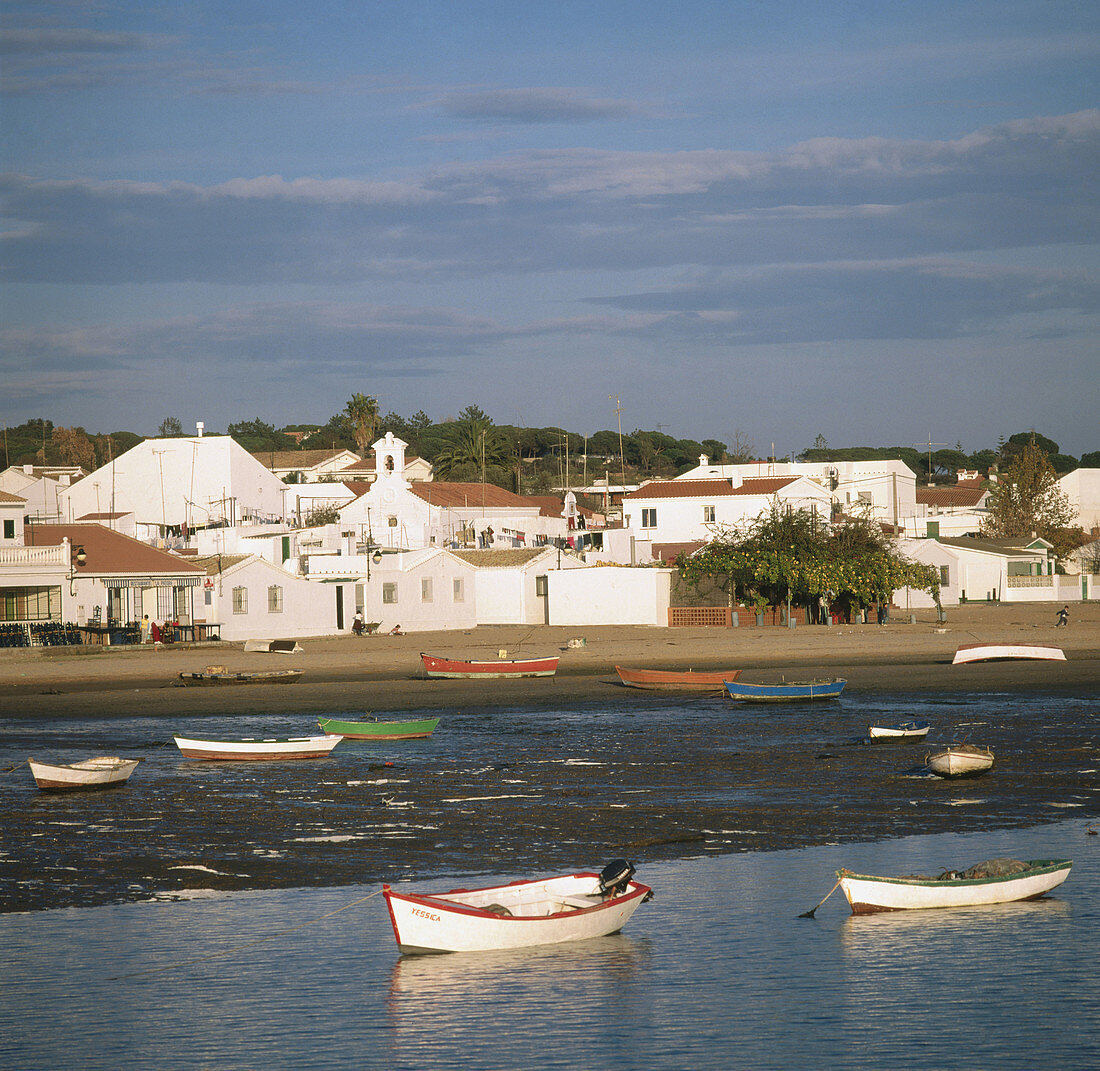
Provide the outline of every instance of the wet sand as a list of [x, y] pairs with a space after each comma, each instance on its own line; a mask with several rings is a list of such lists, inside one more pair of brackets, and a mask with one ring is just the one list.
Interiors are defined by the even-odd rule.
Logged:
[[[35, 742], [35, 723], [48, 719], [53, 737], [73, 746], [94, 718], [119, 719], [121, 740], [86, 739], [89, 749], [144, 757], [130, 785], [110, 792], [62, 796], [37, 793], [25, 765], [0, 778], [4, 835], [0, 871], [0, 912], [132, 900], [190, 890], [349, 884], [457, 873], [515, 873], [595, 865], [622, 854], [637, 862], [725, 851], [768, 850], [827, 842], [1033, 824], [1074, 815], [1088, 822], [1100, 816], [1100, 604], [1074, 604], [1068, 628], [1054, 629], [1055, 606], [1011, 607], [979, 605], [948, 610], [945, 624], [926, 611], [895, 625], [716, 629], [485, 627], [470, 631], [393, 636], [303, 639], [300, 654], [244, 653], [240, 645], [0, 651], [0, 710], [9, 734], [8, 765], [32, 753], [50, 759]], [[998, 700], [977, 730], [999, 756], [994, 773], [968, 783], [912, 775], [924, 751], [858, 747], [854, 703], [815, 705], [812, 720], [706, 696], [687, 701], [623, 688], [614, 665], [741, 670], [744, 681], [844, 676], [847, 696], [989, 694]], [[446, 723], [427, 746], [341, 744], [327, 761], [272, 764], [184, 763], [169, 743], [181, 720], [264, 715], [313, 733], [315, 715], [439, 711]], [[493, 659], [502, 648], [510, 657], [562, 653], [556, 678], [489, 682], [423, 680], [419, 651]], [[950, 665], [956, 647], [972, 642], [1032, 642], [1062, 646], [1068, 661]], [[221, 664], [231, 671], [302, 668], [301, 684], [174, 687], [179, 674]], [[1023, 723], [1015, 717], [1013, 696], [1068, 697]], [[948, 710], [944, 729], [965, 726], [966, 710]], [[126, 734], [127, 719], [143, 727]]]

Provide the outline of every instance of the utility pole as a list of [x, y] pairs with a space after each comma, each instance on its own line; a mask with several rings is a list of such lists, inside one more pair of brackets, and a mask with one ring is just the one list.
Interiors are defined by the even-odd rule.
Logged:
[[[614, 398], [616, 405], [615, 411], [618, 421], [618, 435], [620, 447], [620, 456], [621, 488], [625, 489], [625, 467], [621, 426], [621, 418], [622, 408], [620, 400], [618, 396], [614, 396], [609, 394], [608, 399]], [[625, 493], [624, 489], [620, 493]]]

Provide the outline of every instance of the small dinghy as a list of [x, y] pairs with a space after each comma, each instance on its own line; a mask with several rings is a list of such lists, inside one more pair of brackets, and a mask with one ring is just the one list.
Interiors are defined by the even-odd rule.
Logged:
[[971, 644], [959, 646], [953, 659], [953, 664], [961, 664], [984, 661], [1007, 660], [1036, 660], [1065, 661], [1065, 654], [1061, 648], [1051, 645], [1025, 644]]
[[560, 656], [524, 659], [470, 660], [444, 658], [421, 653], [422, 662], [427, 677], [442, 679], [487, 679], [537, 677], [552, 677], [556, 673]]
[[265, 684], [295, 684], [301, 679], [303, 670], [260, 671], [254, 672], [227, 672], [223, 669], [209, 669], [201, 672], [180, 672], [176, 682], [177, 686], [211, 686]]
[[990, 749], [968, 744], [953, 745], [931, 753], [926, 758], [926, 766], [933, 773], [944, 778], [960, 778], [977, 776], [990, 770], [994, 763], [994, 755]]
[[923, 740], [927, 735], [930, 729], [930, 723], [926, 721], [913, 720], [887, 725], [871, 725], [868, 730], [868, 739], [873, 742], [883, 742], [902, 743]]
[[296, 738], [249, 738], [225, 740], [183, 737], [177, 734], [174, 740], [182, 755], [186, 758], [217, 761], [244, 761], [305, 759], [326, 757], [343, 737], [338, 735], [327, 735]]
[[118, 787], [128, 780], [140, 760], [125, 760], [117, 756], [100, 756], [67, 765], [48, 764], [29, 757], [27, 761], [38, 788], [47, 791], [83, 791]]
[[1071, 860], [1031, 860], [993, 859], [961, 871], [945, 871], [937, 877], [908, 876], [888, 877], [858, 874], [842, 868], [836, 873], [853, 914], [860, 915], [878, 912], [915, 909], [963, 907], [997, 904], [1036, 899], [1062, 884], [1068, 876], [1072, 865]]
[[786, 682], [778, 684], [753, 684], [727, 680], [724, 685], [732, 699], [747, 702], [796, 702], [839, 699], [847, 680], [839, 679], [819, 679], [797, 682]]
[[738, 669], [714, 671], [669, 671], [649, 669], [631, 669], [615, 666], [616, 672], [625, 686], [648, 690], [685, 691], [723, 691], [725, 682], [737, 680], [742, 671]]
[[379, 721], [355, 722], [330, 719], [320, 719], [318, 723], [320, 727], [326, 734], [337, 735], [353, 740], [397, 740], [429, 738], [439, 723], [439, 717], [420, 720], [408, 721]]
[[636, 869], [624, 860], [614, 860], [600, 874], [584, 873], [516, 882], [502, 886], [428, 894], [401, 893], [384, 884], [383, 889], [399, 951], [407, 954], [504, 950], [590, 939], [617, 933], [640, 905], [653, 897], [650, 888], [632, 880]]

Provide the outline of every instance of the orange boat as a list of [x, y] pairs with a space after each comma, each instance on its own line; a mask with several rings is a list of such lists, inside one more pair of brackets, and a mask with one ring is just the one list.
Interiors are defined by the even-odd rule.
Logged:
[[740, 669], [713, 671], [669, 671], [645, 669], [628, 669], [616, 666], [616, 670], [622, 683], [631, 687], [652, 690], [685, 691], [721, 691], [726, 681], [735, 681], [741, 673]]

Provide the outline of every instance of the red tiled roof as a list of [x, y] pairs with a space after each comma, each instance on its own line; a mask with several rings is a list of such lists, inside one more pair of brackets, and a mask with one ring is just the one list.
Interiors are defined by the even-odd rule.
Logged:
[[654, 543], [651, 547], [651, 552], [654, 557], [666, 563], [672, 563], [682, 553], [689, 554], [707, 545], [705, 541], [691, 541], [678, 543]]
[[528, 507], [532, 504], [522, 497], [494, 485], [475, 482], [446, 482], [436, 481], [432, 482], [411, 484], [409, 490], [415, 495], [432, 505], [450, 508], [471, 508], [484, 506], [503, 507]]
[[24, 525], [24, 541], [26, 546], [59, 546], [67, 536], [74, 547], [83, 545], [88, 561], [79, 571], [88, 574], [167, 574], [176, 576], [200, 574], [202, 570], [171, 553], [151, 546], [97, 524]]
[[[564, 509], [564, 500], [558, 496], [550, 495], [527, 495], [521, 496], [526, 504], [540, 506], [540, 515], [549, 517], [562, 518]], [[578, 514], [591, 518], [595, 516], [595, 512], [587, 507], [577, 503], [576, 508]]]
[[747, 477], [740, 486], [734, 487], [730, 479], [720, 478], [692, 480], [654, 481], [644, 484], [638, 489], [624, 496], [628, 499], [679, 498], [708, 498], [744, 495], [772, 495], [797, 480], [798, 476], [782, 476], [778, 477]]
[[6, 491], [0, 490], [0, 503], [14, 504], [21, 503], [26, 503], [26, 499], [20, 496], [12, 494]]
[[915, 493], [917, 503], [945, 507], [975, 507], [987, 493], [986, 489], [980, 486], [979, 482], [959, 483], [952, 486], [918, 488]]

